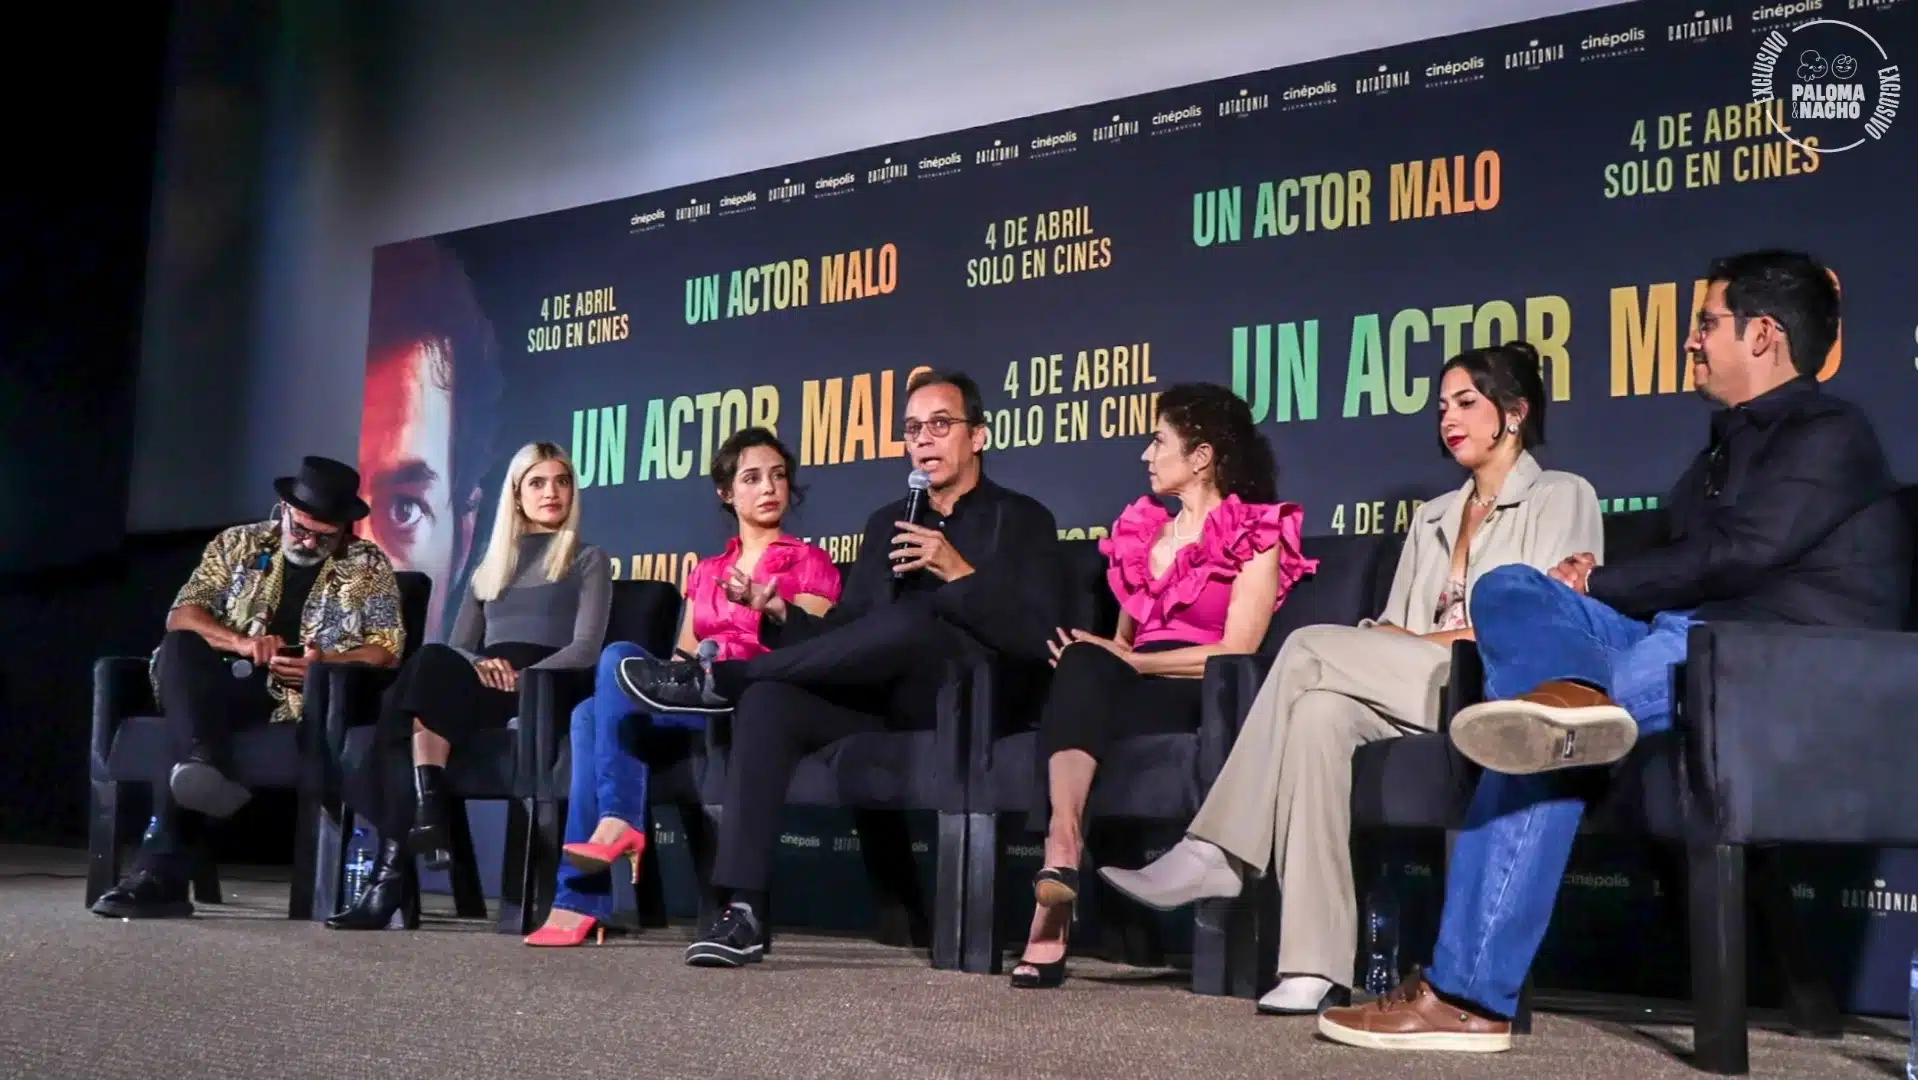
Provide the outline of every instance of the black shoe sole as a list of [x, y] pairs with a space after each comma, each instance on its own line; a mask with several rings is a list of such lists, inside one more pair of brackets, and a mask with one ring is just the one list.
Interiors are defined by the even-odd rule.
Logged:
[[214, 766], [201, 762], [184, 762], [171, 769], [168, 786], [175, 801], [182, 807], [219, 819], [229, 818], [251, 800], [251, 792], [247, 788], [229, 779]]
[[762, 961], [762, 947], [755, 945], [746, 950], [740, 950], [730, 946], [702, 942], [693, 944], [687, 951], [685, 961], [688, 966], [703, 967], [736, 968]]
[[733, 705], [723, 705], [671, 703], [659, 700], [629, 679], [626, 672], [626, 665], [623, 663], [616, 668], [616, 682], [626, 695], [655, 711], [665, 713], [691, 713], [707, 715], [723, 715], [733, 712]]
[[162, 919], [191, 917], [196, 913], [193, 904], [186, 900], [156, 904], [125, 904], [115, 903], [102, 898], [89, 909], [92, 913], [103, 917], [131, 919]]

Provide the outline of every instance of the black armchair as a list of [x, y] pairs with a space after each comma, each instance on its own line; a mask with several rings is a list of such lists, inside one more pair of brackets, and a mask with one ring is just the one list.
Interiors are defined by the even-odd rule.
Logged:
[[[554, 678], [555, 673], [535, 670], [521, 685], [521, 711], [514, 725], [514, 779], [502, 887], [500, 931], [526, 933], [543, 920], [552, 903], [571, 773], [570, 713], [583, 698], [576, 680]], [[669, 582], [631, 580], [615, 582], [605, 642], [633, 642], [655, 657], [671, 656], [679, 621], [682, 596]], [[649, 802], [698, 806], [706, 762], [701, 742], [678, 741], [668, 750], [653, 746]], [[649, 844], [644, 858], [653, 871], [643, 875], [651, 890], [659, 890], [655, 848]]]
[[[1247, 708], [1267, 673], [1277, 644], [1293, 627], [1327, 620], [1326, 610], [1338, 607], [1339, 577], [1335, 560], [1295, 589], [1275, 617], [1260, 655], [1212, 657], [1203, 676], [1201, 725], [1195, 733], [1136, 737], [1118, 743], [1101, 763], [1088, 799], [1088, 816], [1095, 821], [1189, 823], [1230, 753]], [[992, 668], [981, 668], [966, 689], [968, 792], [965, 918], [963, 968], [969, 972], [998, 973], [1004, 956], [997, 911], [1000, 815], [1035, 815], [1046, 806], [1034, 730], [1019, 730], [1031, 721], [1033, 704], [1004, 700]], [[1256, 949], [1255, 896], [1198, 904], [1194, 915], [1193, 988], [1197, 993], [1257, 996], [1262, 969], [1270, 970], [1269, 950]], [[1065, 610], [1075, 625], [1110, 634], [1119, 613], [1105, 578], [1106, 561], [1093, 541], [1065, 543]], [[1341, 613], [1336, 618], [1349, 622], [1359, 616]]]
[[[861, 851], [879, 923], [875, 937], [888, 944], [929, 945], [931, 966], [942, 969], [959, 968], [965, 859], [967, 855], [964, 733], [966, 690], [973, 668], [947, 660], [934, 730], [868, 732], [843, 738], [800, 759], [788, 788], [785, 804], [854, 810]], [[718, 804], [732, 739], [730, 715], [710, 717], [706, 729], [705, 829], [714, 831], [725, 808]], [[908, 811], [931, 811], [937, 815], [935, 897], [928, 920], [903, 816]], [[703, 920], [709, 902], [711, 849], [695, 842]], [[689, 825], [697, 819], [681, 811]]]
[[[529, 933], [550, 902], [562, 824], [557, 814], [552, 780], [566, 737], [565, 719], [592, 691], [594, 670], [562, 671], [529, 668], [519, 679], [519, 716], [504, 729], [481, 733], [449, 759], [444, 775], [448, 793], [461, 803], [449, 821], [452, 861], [449, 876], [458, 917], [486, 918], [486, 908], [463, 804], [468, 799], [498, 799], [509, 803], [497, 927], [500, 933]], [[669, 649], [678, 608], [678, 594], [670, 584], [644, 581], [615, 582], [607, 640], [633, 640], [654, 652]], [[342, 769], [361, 762], [374, 749], [377, 700], [357, 700], [332, 727], [344, 733], [339, 744]], [[407, 926], [418, 924], [418, 878], [409, 860], [402, 916]], [[337, 867], [345, 855], [341, 849], [330, 860]]]
[[[338, 877], [331, 878], [331, 899], [319, 846], [327, 835], [337, 836], [337, 812], [327, 805], [338, 800], [338, 779], [326, 744], [327, 719], [338, 703], [376, 692], [390, 673], [364, 664], [321, 664], [310, 670], [299, 723], [262, 725], [236, 734], [233, 749], [233, 778], [252, 788], [297, 790], [298, 794], [292, 886], [288, 914], [294, 919], [324, 918], [338, 898]], [[138, 835], [119, 798], [124, 784], [147, 785], [156, 803], [166, 798], [165, 786], [174, 761], [174, 751], [152, 695], [146, 657], [105, 657], [95, 663], [90, 753], [89, 848], [86, 902], [90, 905], [119, 878], [121, 850]], [[431, 587], [430, 579], [418, 573], [397, 573], [408, 654], [417, 646]], [[195, 860], [194, 893], [203, 904], [220, 902], [217, 868], [208, 856]]]

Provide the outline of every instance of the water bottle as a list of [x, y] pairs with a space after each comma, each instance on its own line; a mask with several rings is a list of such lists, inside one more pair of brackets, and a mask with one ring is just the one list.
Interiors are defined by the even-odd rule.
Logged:
[[1908, 1050], [1905, 1071], [1906, 1080], [1918, 1080], [1918, 950], [1914, 950], [1909, 969], [1908, 992], [1908, 1018], [1911, 1028], [1908, 1032]]
[[153, 815], [150, 819], [142, 838], [143, 843], [152, 841], [158, 833], [160, 828], [160, 821], [157, 815]]
[[1365, 905], [1366, 916], [1365, 937], [1367, 959], [1363, 983], [1364, 991], [1374, 995], [1383, 994], [1395, 987], [1401, 977], [1398, 960], [1400, 920], [1397, 899], [1388, 882], [1386, 873], [1383, 867], [1380, 878], [1375, 882]]
[[373, 862], [366, 830], [362, 828], [355, 828], [350, 846], [344, 884], [344, 893], [348, 904], [357, 900], [372, 874]]

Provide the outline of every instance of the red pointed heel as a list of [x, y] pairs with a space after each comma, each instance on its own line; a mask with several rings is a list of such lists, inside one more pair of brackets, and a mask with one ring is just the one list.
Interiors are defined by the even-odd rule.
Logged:
[[588, 918], [571, 929], [562, 929], [550, 926], [543, 926], [522, 940], [525, 945], [537, 947], [575, 947], [583, 945], [588, 936], [596, 936], [595, 944], [604, 944], [607, 930], [594, 919]]
[[563, 856], [572, 867], [583, 873], [595, 873], [608, 870], [613, 863], [624, 857], [631, 857], [633, 883], [638, 884], [640, 863], [646, 844], [646, 837], [642, 829], [630, 828], [613, 842], [599, 844], [587, 842], [565, 844], [562, 850]]

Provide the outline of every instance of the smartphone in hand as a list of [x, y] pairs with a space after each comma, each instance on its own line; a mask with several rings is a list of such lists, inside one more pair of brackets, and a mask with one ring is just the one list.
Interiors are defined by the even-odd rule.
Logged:
[[277, 650], [277, 656], [288, 658], [298, 658], [304, 655], [304, 647], [296, 645], [284, 645]]

